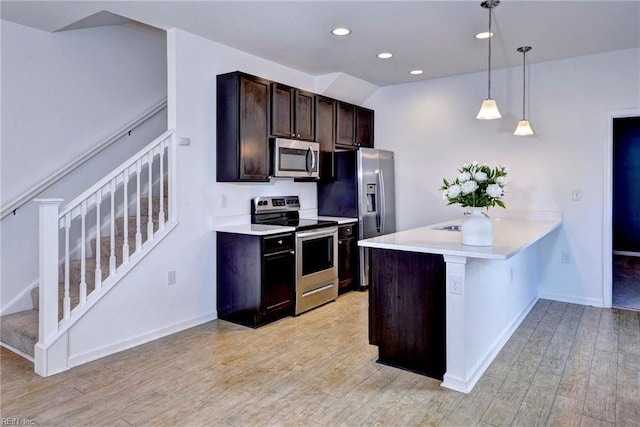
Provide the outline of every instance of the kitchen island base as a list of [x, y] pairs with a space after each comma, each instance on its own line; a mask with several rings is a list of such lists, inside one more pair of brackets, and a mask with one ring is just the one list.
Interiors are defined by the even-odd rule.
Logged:
[[446, 329], [445, 302], [445, 265], [442, 255], [437, 255], [378, 249], [371, 249], [371, 282], [369, 294], [369, 339], [371, 344], [378, 346], [379, 358], [377, 362], [442, 380], [446, 366], [445, 335]]
[[[538, 299], [538, 277], [545, 267], [539, 263], [537, 242], [562, 226], [562, 215], [557, 213], [533, 213], [522, 218], [508, 219], [491, 219], [494, 230], [494, 245], [490, 247], [462, 246], [459, 233], [451, 231], [461, 221], [451, 221], [362, 240], [357, 243], [377, 254], [370, 267], [372, 280], [370, 295], [370, 343], [378, 346], [381, 362], [442, 379], [442, 386], [460, 392], [469, 393]], [[446, 361], [440, 364], [434, 361], [443, 356]], [[444, 345], [440, 339], [444, 327]], [[438, 371], [430, 371], [434, 366], [438, 367]]]

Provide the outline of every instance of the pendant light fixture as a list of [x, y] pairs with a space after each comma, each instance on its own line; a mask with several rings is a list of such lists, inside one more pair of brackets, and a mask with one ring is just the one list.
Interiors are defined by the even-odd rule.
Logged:
[[523, 46], [516, 49], [523, 54], [523, 92], [522, 119], [520, 120], [514, 133], [514, 135], [519, 136], [526, 136], [533, 135], [534, 133], [528, 121], [525, 117], [525, 105], [526, 83], [525, 77], [526, 61], [526, 52], [530, 51], [533, 48], [529, 46]]
[[480, 110], [475, 119], [497, 119], [502, 117], [499, 111], [495, 100], [491, 98], [491, 44], [492, 34], [491, 30], [492, 16], [492, 9], [496, 7], [500, 4], [500, 0], [487, 0], [481, 3], [481, 7], [489, 10], [489, 21], [488, 54], [488, 97], [483, 102]]

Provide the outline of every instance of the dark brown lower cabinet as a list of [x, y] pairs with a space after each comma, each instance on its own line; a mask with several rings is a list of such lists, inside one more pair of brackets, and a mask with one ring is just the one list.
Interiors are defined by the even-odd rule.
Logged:
[[445, 265], [442, 255], [437, 255], [379, 249], [371, 249], [369, 304], [369, 339], [371, 344], [378, 346], [380, 363], [400, 368], [441, 380], [446, 370], [446, 300]]
[[338, 230], [338, 262], [339, 284], [339, 294], [345, 293], [358, 287], [359, 283], [359, 252], [357, 244], [358, 234], [358, 226], [356, 222], [351, 224], [341, 225]]
[[219, 318], [254, 328], [286, 316], [293, 314], [295, 277], [294, 233], [260, 236], [217, 232], [217, 309]]

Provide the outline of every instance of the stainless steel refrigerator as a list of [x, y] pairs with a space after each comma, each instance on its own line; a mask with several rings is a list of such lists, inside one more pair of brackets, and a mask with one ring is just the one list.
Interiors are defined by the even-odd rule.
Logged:
[[[356, 151], [335, 152], [336, 172], [336, 181], [318, 183], [318, 215], [350, 217], [358, 218], [359, 240], [396, 232], [395, 209], [394, 153], [390, 151], [365, 148], [360, 148]], [[365, 248], [360, 248], [360, 288], [366, 288], [369, 284], [369, 250]]]

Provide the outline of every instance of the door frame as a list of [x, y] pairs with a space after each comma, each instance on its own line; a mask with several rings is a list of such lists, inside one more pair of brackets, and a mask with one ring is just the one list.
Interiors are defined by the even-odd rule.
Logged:
[[602, 297], [604, 307], [608, 308], [612, 308], [612, 290], [613, 282], [612, 278], [613, 270], [612, 255], [613, 251], [612, 244], [613, 179], [613, 120], [619, 118], [640, 117], [640, 108], [635, 108], [631, 109], [607, 111], [607, 124], [606, 128], [607, 134], [605, 141], [604, 166], [604, 188], [603, 221], [603, 291]]

